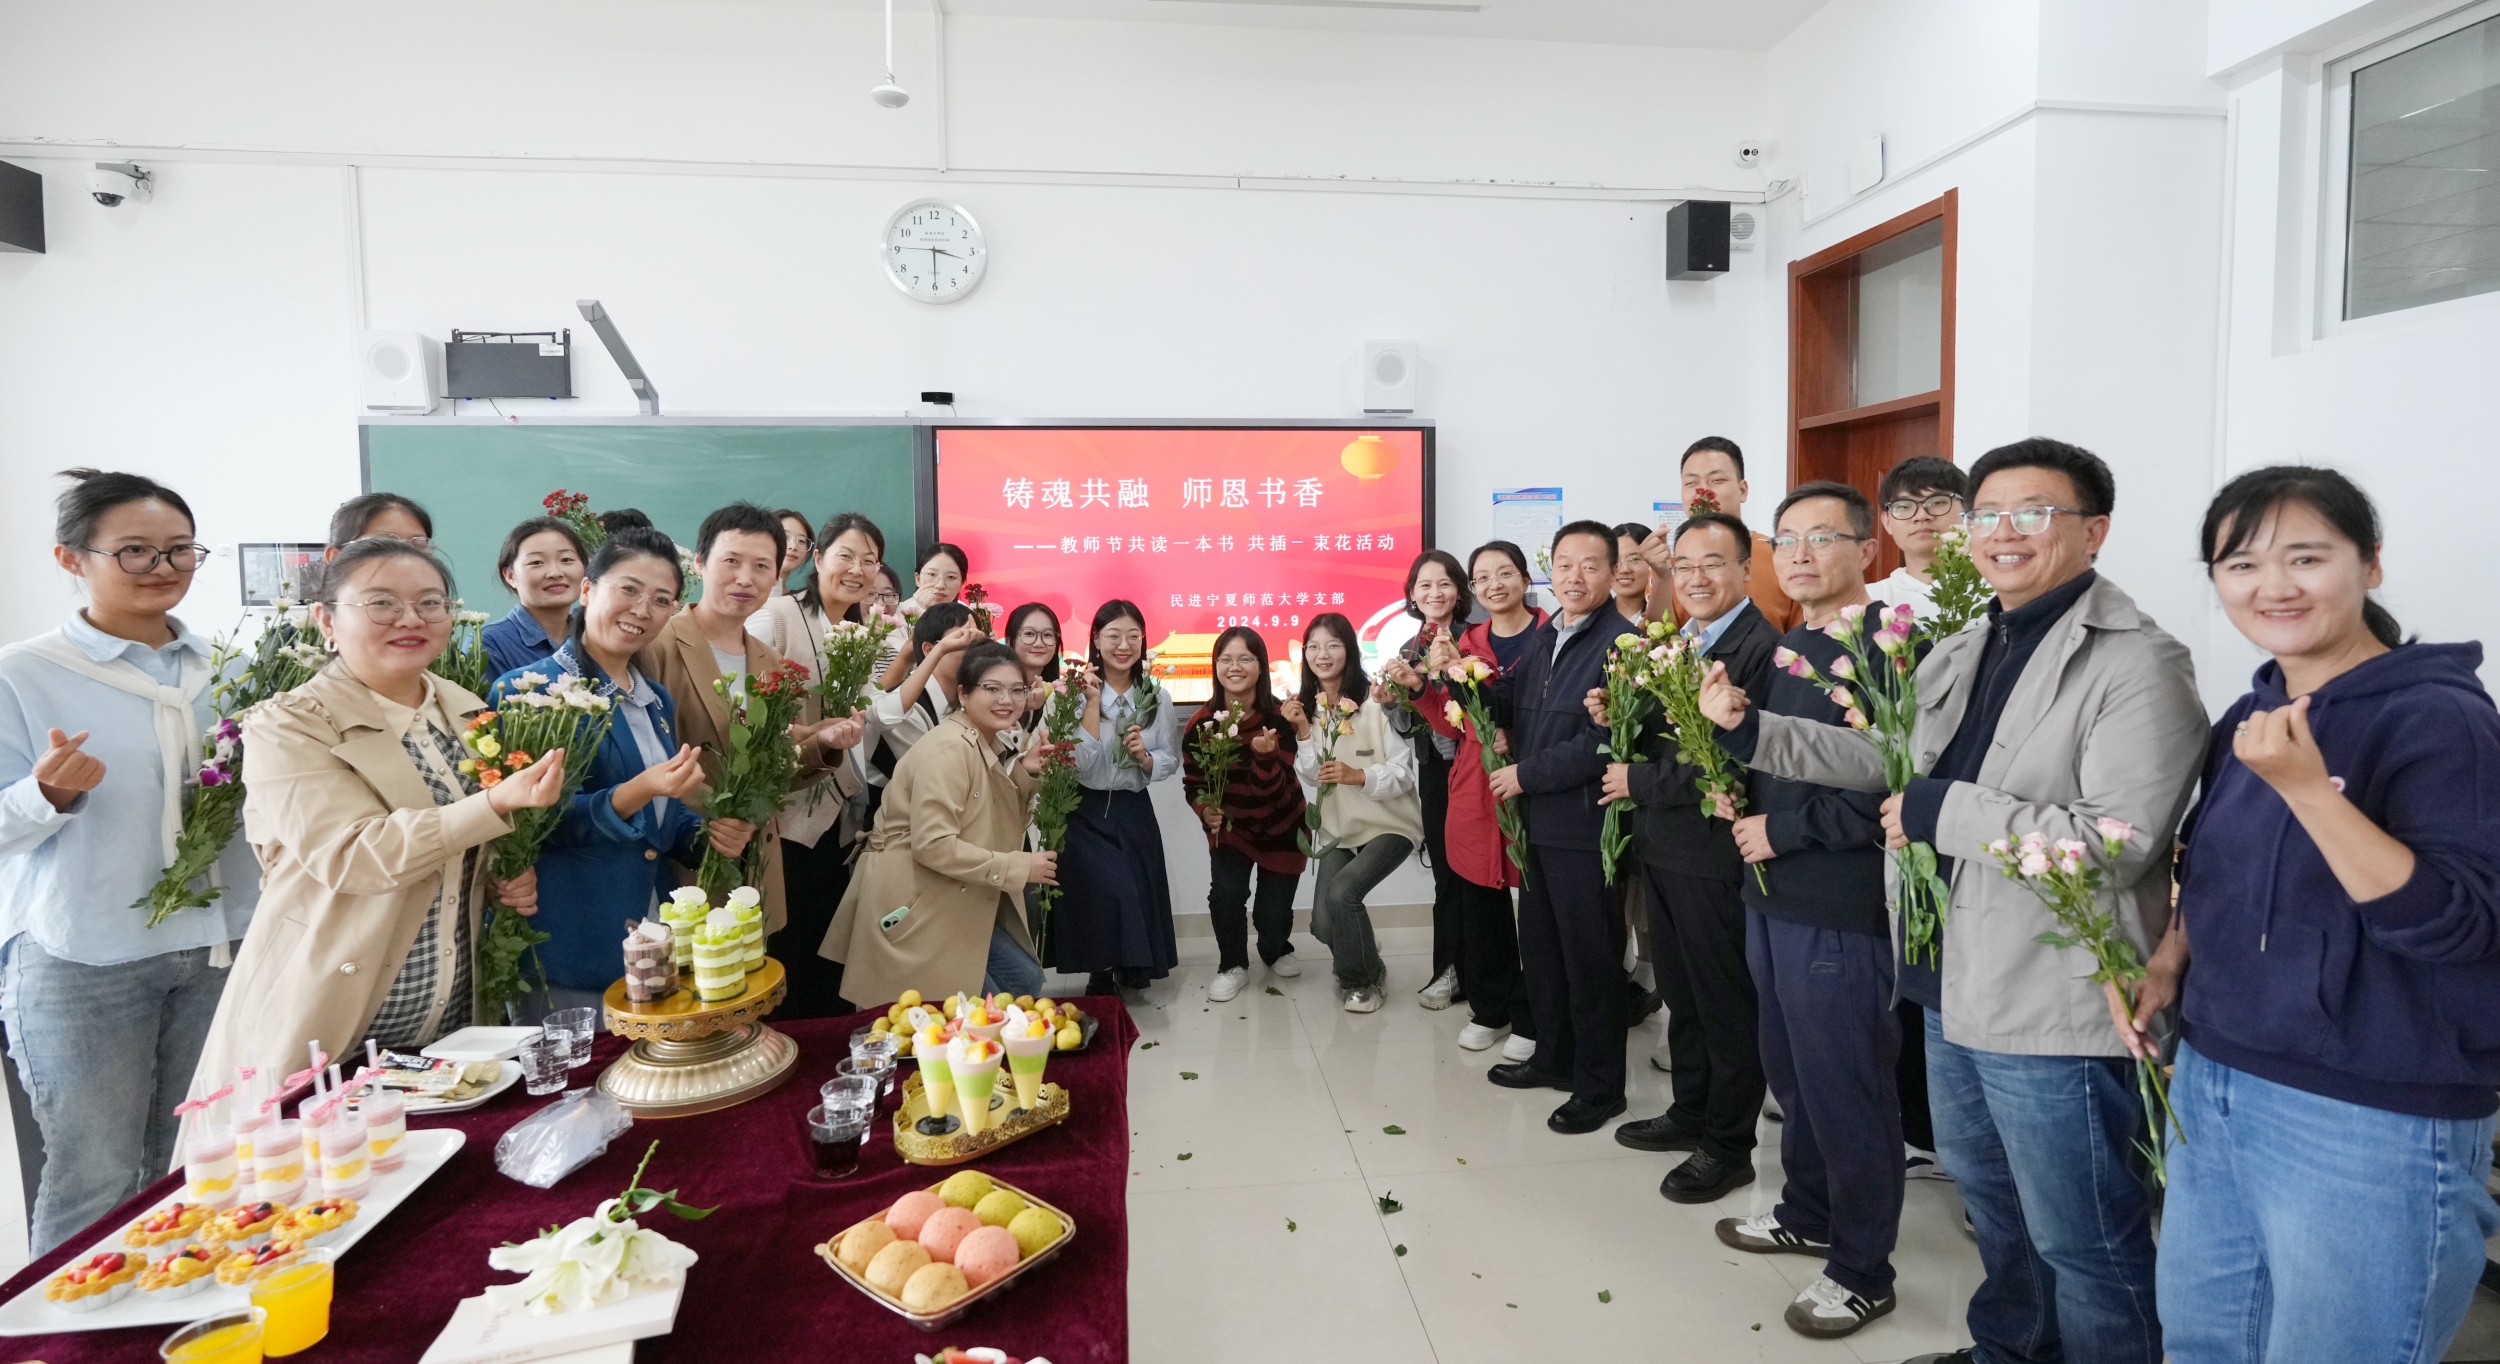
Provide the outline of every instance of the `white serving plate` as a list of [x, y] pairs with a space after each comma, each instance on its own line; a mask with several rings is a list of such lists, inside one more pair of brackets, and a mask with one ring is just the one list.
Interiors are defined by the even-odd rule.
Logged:
[[424, 1057], [465, 1063], [516, 1059], [524, 1046], [543, 1032], [539, 1026], [521, 1027], [470, 1026], [459, 1030], [422, 1049], [420, 1053]]
[[479, 1107], [511, 1087], [521, 1079], [522, 1069], [517, 1061], [507, 1059], [500, 1062], [500, 1077], [480, 1093], [464, 1100], [444, 1101], [403, 1091], [406, 1112], [409, 1117], [424, 1117], [463, 1112]]
[[[0, 1337], [102, 1330], [153, 1325], [179, 1325], [249, 1305], [249, 1287], [215, 1283], [190, 1295], [166, 1301], [136, 1289], [114, 1304], [90, 1312], [74, 1312], [44, 1299], [46, 1276], [0, 1307]], [[359, 1200], [359, 1215], [325, 1244], [343, 1255], [465, 1145], [466, 1134], [454, 1127], [411, 1131], [406, 1138], [407, 1161], [399, 1170], [376, 1175], [367, 1197]], [[81, 1251], [68, 1263], [81, 1263], [99, 1253], [126, 1249], [118, 1243], [128, 1221], [111, 1226], [105, 1238]], [[179, 1199], [177, 1194], [130, 1218], [130, 1222]]]

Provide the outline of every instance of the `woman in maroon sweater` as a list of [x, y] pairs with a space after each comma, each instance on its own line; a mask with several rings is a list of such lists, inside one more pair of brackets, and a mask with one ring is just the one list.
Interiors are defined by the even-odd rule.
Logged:
[[[1220, 954], [1219, 969], [1206, 997], [1213, 1003], [1236, 997], [1247, 982], [1250, 920], [1256, 919], [1259, 954], [1272, 973], [1287, 978], [1301, 974], [1290, 938], [1295, 890], [1307, 860], [1298, 846], [1306, 801], [1294, 770], [1296, 739], [1291, 727], [1280, 719], [1270, 683], [1268, 651], [1257, 631], [1236, 626], [1219, 634], [1212, 656], [1217, 695], [1192, 716], [1184, 733], [1183, 783], [1193, 806], [1206, 785], [1196, 738], [1205, 723], [1236, 704], [1246, 710], [1242, 748], [1227, 772], [1221, 812], [1198, 809], [1210, 844], [1210, 915]], [[1255, 909], [1250, 908], [1253, 869], [1258, 873]]]

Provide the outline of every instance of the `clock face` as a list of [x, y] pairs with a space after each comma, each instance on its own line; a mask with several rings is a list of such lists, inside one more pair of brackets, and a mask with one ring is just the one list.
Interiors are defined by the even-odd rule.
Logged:
[[880, 250], [889, 280], [907, 295], [923, 303], [950, 303], [972, 292], [985, 273], [987, 255], [986, 240], [972, 216], [961, 207], [938, 200], [920, 200], [902, 207], [889, 221]]

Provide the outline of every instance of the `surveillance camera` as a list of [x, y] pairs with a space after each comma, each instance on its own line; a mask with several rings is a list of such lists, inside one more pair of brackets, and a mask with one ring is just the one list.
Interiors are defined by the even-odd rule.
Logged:
[[99, 204], [108, 208], [116, 207], [131, 198], [144, 203], [151, 199], [152, 181], [151, 173], [134, 163], [96, 163], [86, 178], [87, 190]]
[[1757, 166], [1766, 154], [1763, 142], [1757, 139], [1746, 139], [1738, 143], [1735, 149], [1735, 160], [1740, 167], [1751, 168]]
[[911, 97], [908, 92], [895, 83], [889, 78], [887, 82], [874, 88], [871, 93], [871, 98], [877, 105], [889, 109], [898, 109], [907, 105]]

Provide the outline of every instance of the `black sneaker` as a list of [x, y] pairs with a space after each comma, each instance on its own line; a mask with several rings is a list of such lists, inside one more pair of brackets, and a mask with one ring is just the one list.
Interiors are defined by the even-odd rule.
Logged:
[[1819, 1275], [1791, 1303], [1785, 1313], [1786, 1324], [1799, 1334], [1815, 1338], [1830, 1339], [1850, 1335], [1873, 1319], [1890, 1313], [1897, 1304], [1897, 1296], [1889, 1292], [1874, 1301], [1847, 1289], [1825, 1275]]
[[1661, 1195], [1671, 1201], [1687, 1204], [1713, 1203], [1733, 1190], [1755, 1181], [1756, 1174], [1750, 1160], [1729, 1161], [1705, 1151], [1697, 1151], [1668, 1173], [1660, 1187]]
[[1698, 1149], [1699, 1134], [1672, 1120], [1671, 1115], [1662, 1115], [1655, 1118], [1626, 1123], [1616, 1128], [1614, 1136], [1619, 1143], [1634, 1149], [1653, 1152], [1690, 1151]]
[[1573, 1088], [1570, 1077], [1552, 1074], [1536, 1069], [1531, 1062], [1498, 1063], [1487, 1070], [1487, 1080], [1499, 1086], [1516, 1089], [1548, 1088], [1568, 1092]]
[[1620, 1097], [1600, 1102], [1583, 1100], [1575, 1097], [1565, 1102], [1550, 1115], [1547, 1124], [1550, 1129], [1559, 1133], [1576, 1135], [1593, 1132], [1626, 1110], [1626, 1101]]

